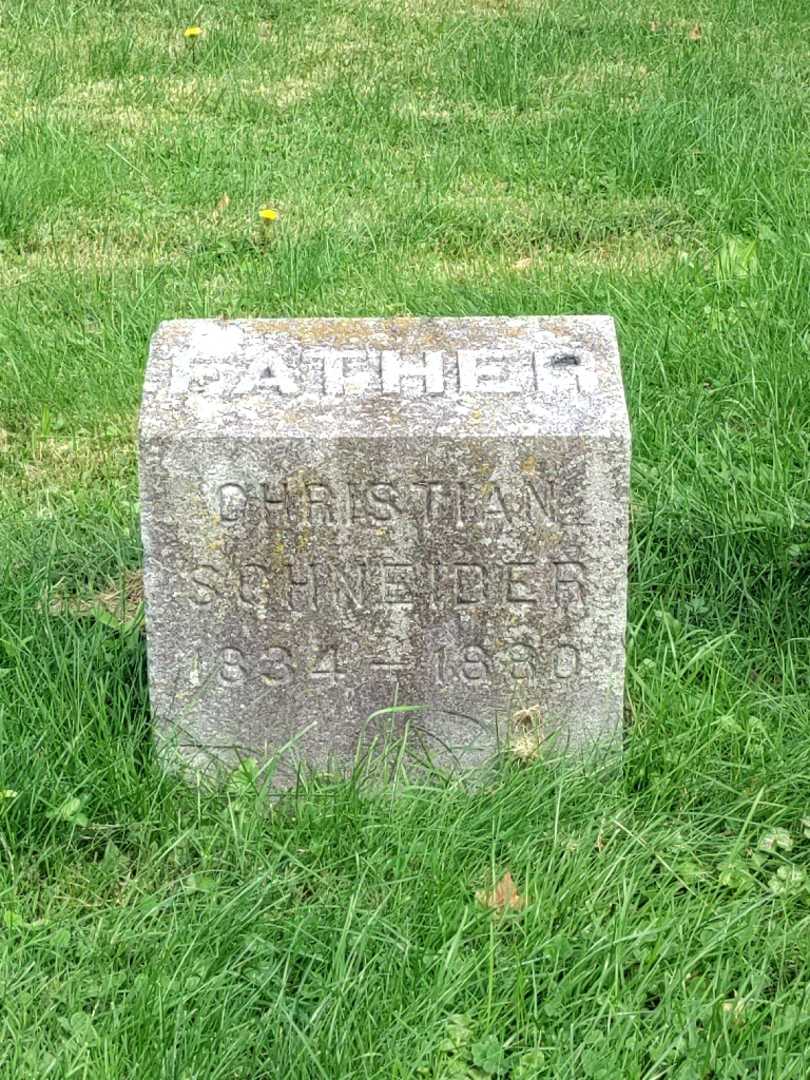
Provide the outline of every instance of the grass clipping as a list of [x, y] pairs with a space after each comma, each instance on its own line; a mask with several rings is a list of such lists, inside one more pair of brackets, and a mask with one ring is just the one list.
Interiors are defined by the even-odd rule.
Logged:
[[509, 753], [521, 764], [528, 764], [539, 759], [542, 754], [544, 745], [547, 739], [540, 706], [534, 705], [519, 710], [513, 715], [509, 730], [508, 749]]

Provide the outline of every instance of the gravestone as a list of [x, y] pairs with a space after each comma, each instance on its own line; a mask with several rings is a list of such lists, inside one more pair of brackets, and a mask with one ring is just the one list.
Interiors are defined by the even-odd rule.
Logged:
[[572, 748], [617, 736], [622, 719], [630, 437], [613, 321], [600, 317], [194, 320], [164, 323], [153, 337], [141, 411], [140, 460], [150, 692], [159, 735], [192, 761], [281, 753], [277, 782], [288, 782], [300, 761], [321, 768], [351, 764], [358, 747], [407, 731], [410, 747], [446, 765], [479, 763], [509, 738], [511, 716], [531, 708], [543, 735]]

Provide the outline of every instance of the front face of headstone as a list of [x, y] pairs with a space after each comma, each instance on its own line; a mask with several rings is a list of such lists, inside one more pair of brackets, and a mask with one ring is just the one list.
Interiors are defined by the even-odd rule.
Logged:
[[629, 436], [613, 323], [607, 317], [354, 320], [182, 321], [162, 325], [153, 340], [141, 416], [141, 481], [151, 698], [160, 731], [193, 759], [283, 753], [279, 780], [288, 780], [301, 760], [317, 767], [350, 764], [360, 742], [408, 728], [411, 745], [444, 764], [473, 764], [489, 756], [508, 735], [510, 717], [521, 708], [538, 705], [543, 732], [576, 747], [618, 732], [623, 696]]

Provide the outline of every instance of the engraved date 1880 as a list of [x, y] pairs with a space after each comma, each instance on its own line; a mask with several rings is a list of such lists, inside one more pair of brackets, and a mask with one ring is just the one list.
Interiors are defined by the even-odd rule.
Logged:
[[472, 684], [488, 681], [495, 675], [510, 682], [534, 685], [548, 678], [567, 679], [580, 673], [581, 662], [579, 650], [572, 644], [558, 643], [548, 655], [543, 655], [529, 643], [519, 641], [494, 650], [475, 645], [460, 647], [439, 646], [432, 654], [432, 673], [437, 686], [445, 686], [456, 682]]

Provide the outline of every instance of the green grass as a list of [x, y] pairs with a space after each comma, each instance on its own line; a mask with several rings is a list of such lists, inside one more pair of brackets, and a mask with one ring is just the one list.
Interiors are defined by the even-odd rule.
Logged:
[[[804, 0], [675, 2], [488, 0], [269, 0], [194, 7], [152, 0], [6, 0], [0, 14], [0, 782], [0, 805], [0, 1075], [12, 1078], [191, 1078], [338, 1077], [804, 1078], [810, 1071], [810, 872], [810, 555], [810, 214], [808, 210], [808, 14]], [[211, 315], [595, 313], [617, 318], [634, 440], [627, 752], [620, 778], [549, 761], [522, 768], [505, 761], [483, 788], [448, 780], [373, 794], [359, 782], [313, 781], [273, 807], [240, 775], [223, 791], [200, 792], [162, 775], [150, 751], [142, 633], [103, 614], [118, 589], [136, 593], [139, 544], [134, 426], [148, 338], [160, 318]], [[474, 898], [510, 869], [528, 905], [495, 920]], [[269, 203], [283, 216], [262, 232], [257, 209]], [[193, 21], [206, 30], [192, 52], [181, 33]]]

